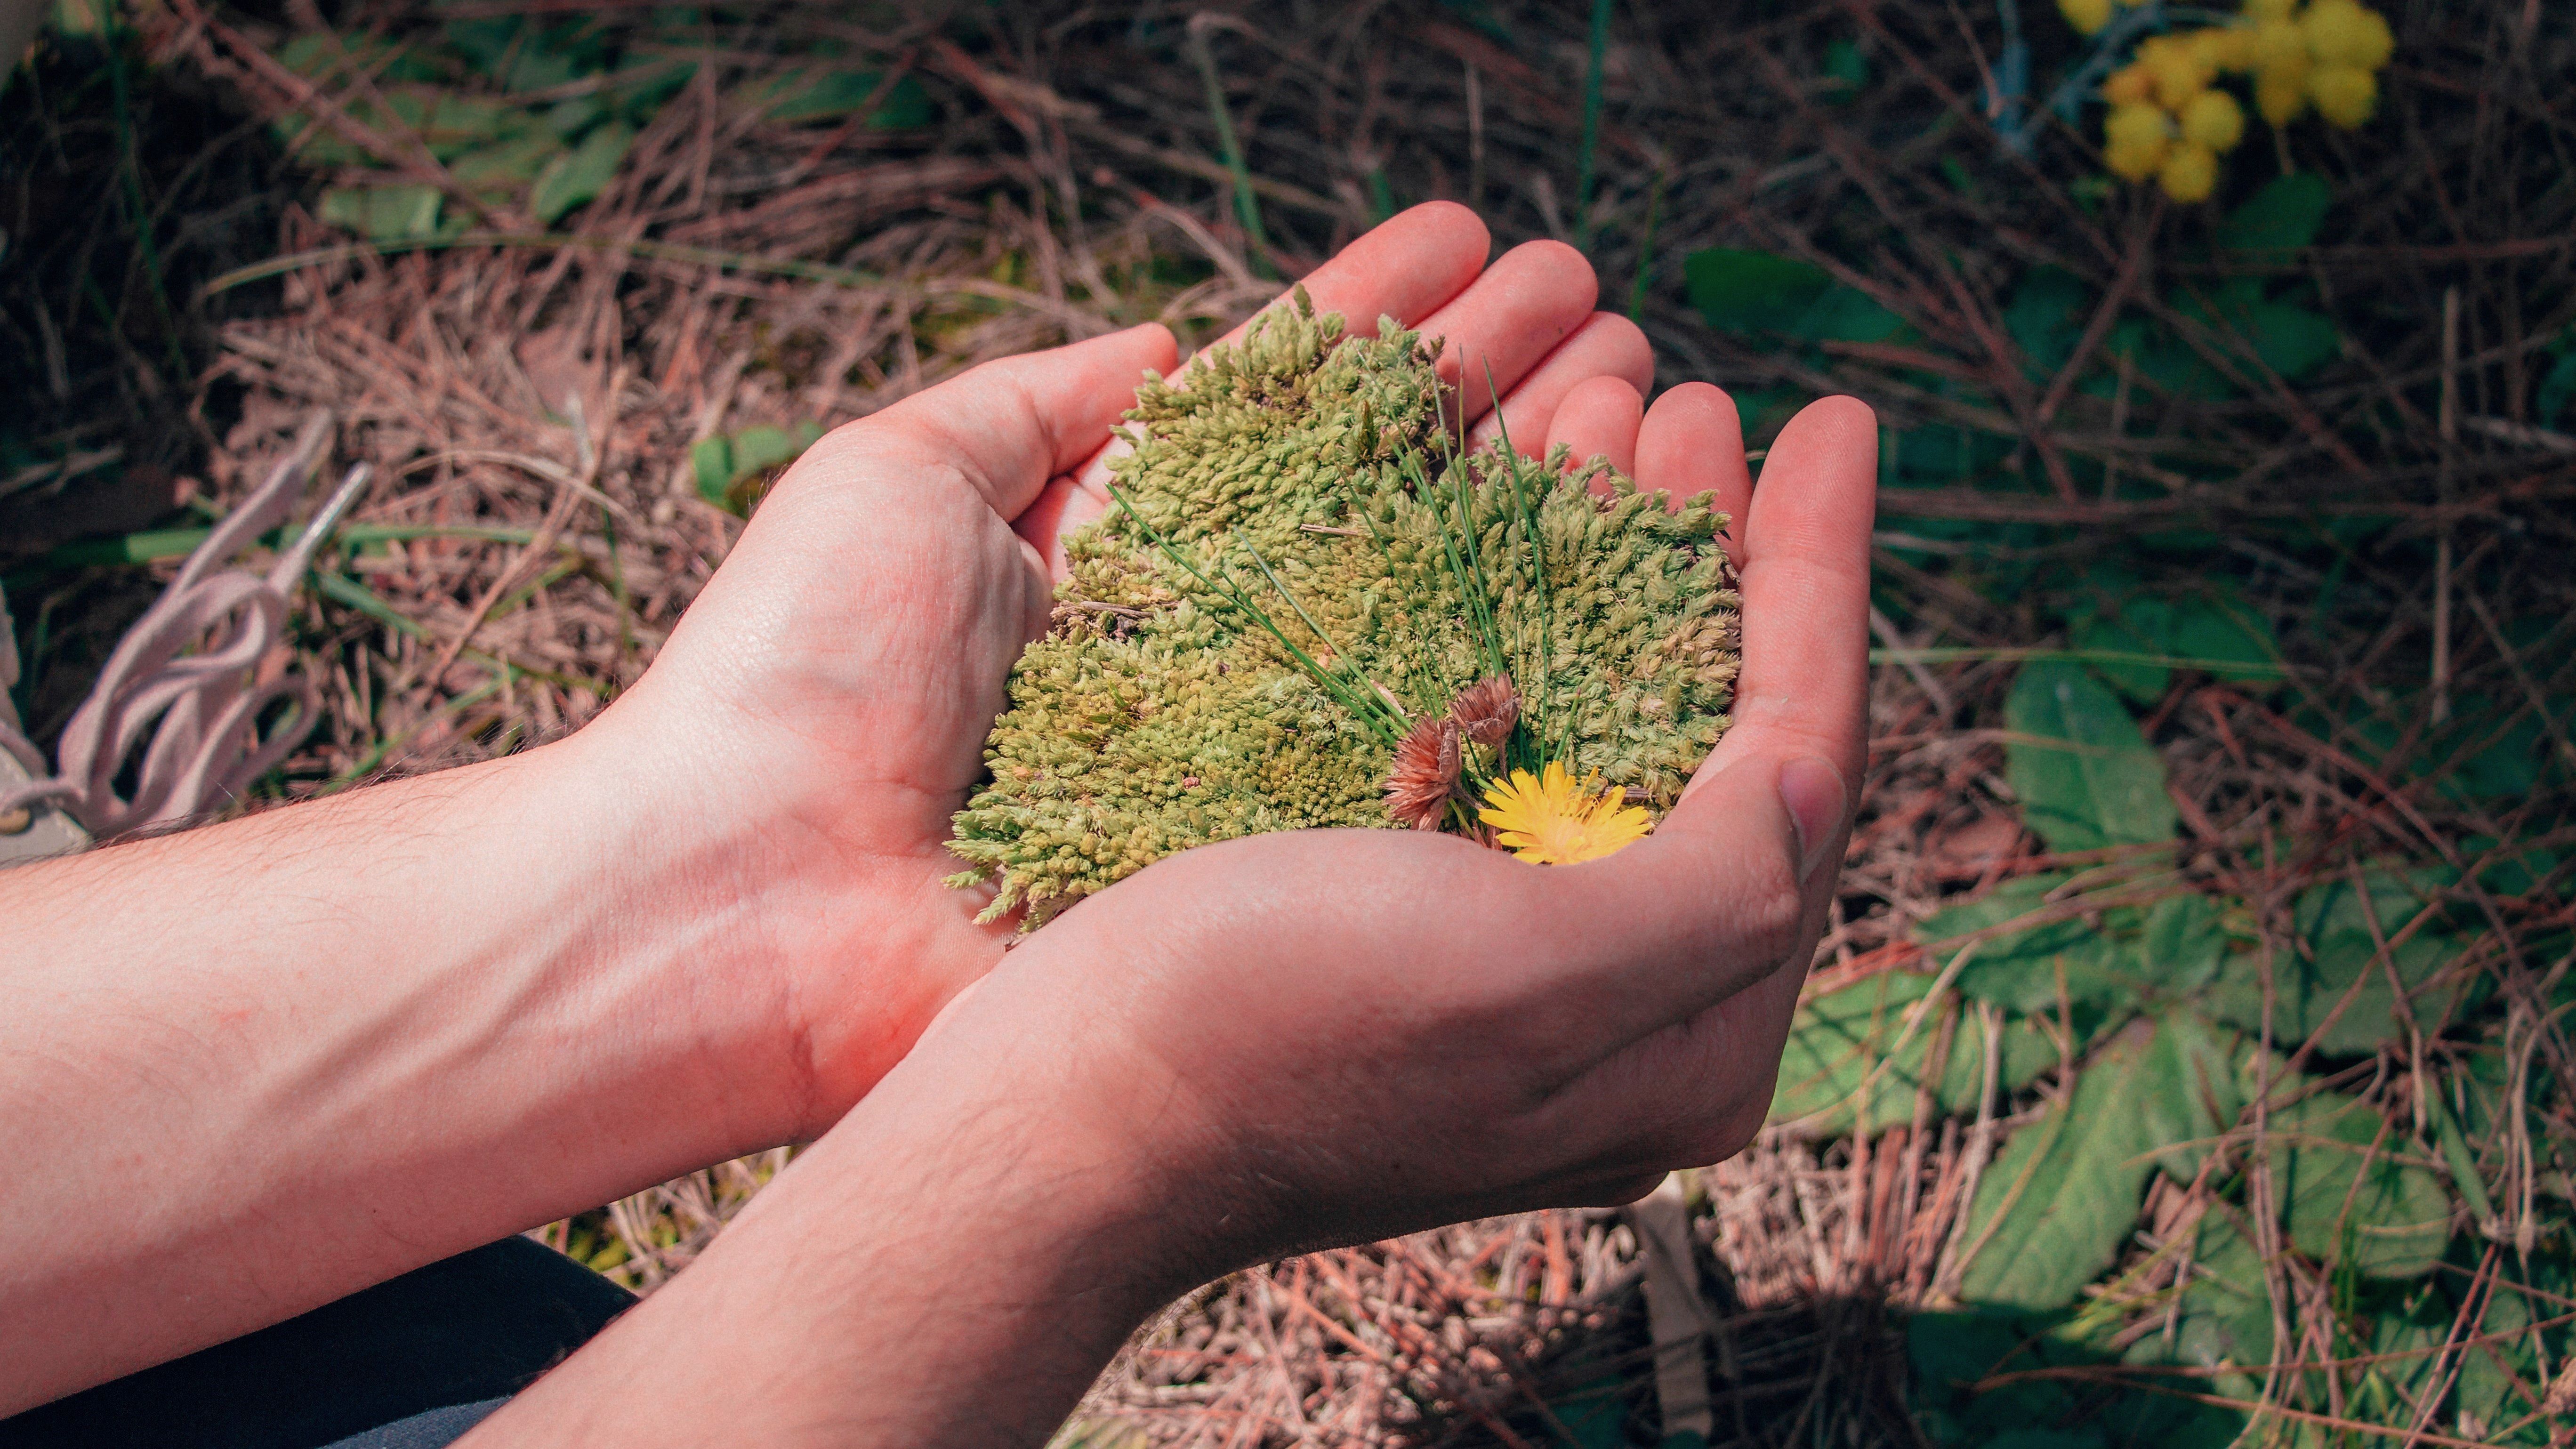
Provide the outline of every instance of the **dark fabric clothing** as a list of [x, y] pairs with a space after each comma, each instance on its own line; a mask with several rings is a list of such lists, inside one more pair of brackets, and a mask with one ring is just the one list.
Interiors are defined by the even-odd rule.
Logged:
[[257, 1332], [0, 1421], [0, 1449], [436, 1449], [453, 1441], [634, 1304], [633, 1294], [528, 1238], [515, 1237], [442, 1261]]

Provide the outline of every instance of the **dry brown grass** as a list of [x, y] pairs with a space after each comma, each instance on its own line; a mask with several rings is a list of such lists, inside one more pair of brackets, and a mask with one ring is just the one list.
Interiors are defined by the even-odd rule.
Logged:
[[[1935, 3], [1811, 4], [1712, 21], [1702, 6], [1621, 9], [1593, 212], [1572, 195], [1582, 47], [1575, 7], [1497, 6], [1512, 40], [1478, 30], [1469, 6], [1320, 3], [1227, 11], [1208, 33], [1258, 182], [1269, 246], [1247, 242], [1176, 14], [1154, 6], [1021, 7], [862, 24], [789, 7], [743, 32], [646, 131], [615, 187], [570, 222], [580, 241], [377, 256], [290, 209], [265, 314], [223, 328], [205, 488], [227, 498], [317, 405], [382, 480], [352, 521], [416, 532], [349, 560], [364, 593], [305, 599], [305, 657], [332, 702], [287, 794], [494, 756], [577, 726], [638, 673], [740, 526], [689, 483], [688, 447], [718, 431], [857, 417], [979, 361], [1155, 317], [1202, 339], [1371, 222], [1376, 192], [1474, 201], [1507, 239], [1589, 232], [1613, 306], [1638, 293], [1667, 380], [1710, 375], [1755, 400], [1856, 389], [1898, 429], [1964, 428], [2012, 439], [2040, 482], [2030, 494], [1923, 485], [1890, 492], [1879, 542], [1882, 645], [2000, 651], [2047, 643], [2052, 601], [1997, 591], [1991, 565], [2121, 555], [2137, 531], [2201, 529], [2208, 550], [2153, 566], [2239, 575], [2293, 650], [2294, 692], [2278, 700], [2212, 681], [2174, 692], [2146, 725], [2171, 767], [2187, 840], [2163, 885], [2241, 895], [2273, 934], [2295, 889], [2361, 855], [2453, 860], [2467, 835], [2576, 844], [2563, 799], [2463, 803], [2414, 766], [2433, 730], [2419, 715], [2367, 736], [2342, 703], [2405, 698], [2439, 655], [2438, 691], [2546, 701], [2568, 689], [2572, 464], [2533, 436], [2525, 408], [2540, 349], [2576, 320], [2576, 128], [2561, 108], [2576, 46], [2512, 6], [2392, 5], [2404, 43], [2383, 126], [2356, 138], [2300, 132], [2296, 161], [2337, 178], [2337, 241], [2288, 263], [2335, 311], [2346, 352], [2310, 385], [2282, 384], [2234, 334], [2165, 300], [2224, 279], [2199, 222], [2135, 196], [2092, 197], [2080, 137], [2052, 132], [2027, 165], [1994, 149], [1960, 10]], [[1277, 1264], [1211, 1285], [1141, 1336], [1086, 1403], [1088, 1417], [1177, 1444], [1562, 1442], [1588, 1384], [1645, 1395], [1636, 1231], [1619, 1213], [1559, 1212], [1504, 1219]], [[1813, 1144], [1778, 1135], [1695, 1178], [1721, 1441], [1914, 1444], [1887, 1307], [1938, 1301], [1985, 1132], [1927, 1116], [1874, 1138]], [[2042, 855], [2001, 782], [2008, 656], [1883, 667], [1874, 686], [1870, 778], [1818, 982], [1918, 964], [1907, 930], [1941, 900], [2075, 860]], [[2006, 279], [2042, 263], [2177, 331], [2241, 388], [2226, 401], [2141, 389], [2115, 402], [2028, 377], [2000, 316]], [[1822, 362], [1715, 334], [1685, 304], [1675, 258], [1698, 245], [1758, 246], [1813, 258], [1914, 325], [1904, 346], [1835, 346]], [[866, 41], [929, 87], [942, 119], [923, 133], [768, 125], [727, 109], [716, 81], [763, 73], [816, 33]], [[785, 1159], [777, 1153], [705, 1170], [542, 1234], [646, 1290], [681, 1268]], [[2451, 969], [2493, 978], [2542, 1070], [2576, 1083], [2546, 992], [2564, 966], [2520, 949], [2572, 920], [2565, 887], [2472, 901], [2494, 929]], [[273, 108], [289, 98], [249, 58], [277, 33], [171, 25], [155, 42]], [[2545, 1188], [2560, 1121], [2523, 1143], [2500, 1242], [2566, 1211]], [[2454, 1045], [2428, 1036], [2346, 1075], [2395, 1110]], [[2333, 566], [2343, 592], [2325, 603], [2310, 540], [2323, 520], [2369, 514], [2395, 525]], [[1825, 45], [1857, 37], [1878, 81], [1849, 103], [1816, 85]], [[2074, 481], [2105, 462], [2163, 485], [2155, 497], [2098, 495]], [[385, 3], [342, 18], [400, 30], [420, 13]], [[1960, 519], [1990, 530], [1974, 547], [1930, 535]], [[2505, 624], [2555, 621], [2517, 647]], [[2286, 1284], [2305, 1312], [2329, 1285]], [[2146, 1237], [2189, 1219], [2168, 1203]]]

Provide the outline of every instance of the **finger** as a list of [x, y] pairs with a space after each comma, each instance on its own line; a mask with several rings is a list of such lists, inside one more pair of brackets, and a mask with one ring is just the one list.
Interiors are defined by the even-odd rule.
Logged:
[[[1475, 283], [1491, 250], [1490, 232], [1472, 210], [1452, 202], [1430, 202], [1411, 207], [1360, 237], [1300, 281], [1317, 313], [1343, 313], [1352, 335], [1376, 336], [1378, 319], [1390, 315], [1408, 324], [1434, 313]], [[1058, 500], [1053, 534], [1032, 528], [1023, 532], [1056, 569], [1061, 564], [1060, 536], [1098, 517], [1109, 506], [1107, 458], [1113, 443], [1102, 442], [1073, 470], [1067, 495]], [[1222, 336], [1216, 346], [1240, 345], [1260, 313]], [[1273, 302], [1264, 312], [1285, 304], [1292, 292]]]
[[1741, 528], [1742, 660], [1732, 711], [1732, 725], [1701, 769], [1702, 777], [1755, 754], [1821, 756], [1849, 782], [1859, 781], [1865, 747], [1870, 538], [1874, 518], [1877, 433], [1873, 411], [1855, 399], [1836, 397], [1813, 403], [1793, 419], [1770, 450]]
[[[1599, 457], [1621, 473], [1634, 477], [1644, 404], [1640, 391], [1622, 376], [1599, 375], [1577, 384], [1558, 405], [1547, 426], [1539, 456], [1550, 456], [1561, 445], [1566, 451], [1568, 468], [1578, 468]], [[1608, 479], [1597, 479], [1593, 490], [1606, 495], [1609, 491]]]
[[1036, 552], [1050, 580], [1059, 583], [1068, 575], [1062, 539], [1105, 512], [1106, 500], [1097, 493], [1083, 488], [1072, 474], [1061, 474], [1051, 478], [1031, 504], [1010, 522], [1013, 530]]
[[[1592, 268], [1579, 252], [1558, 242], [1529, 242], [1503, 255], [1459, 296], [1417, 323], [1418, 331], [1441, 345], [1437, 368], [1443, 381], [1457, 389], [1463, 418], [1472, 423], [1491, 412], [1493, 389], [1508, 394], [1590, 318], [1599, 288]], [[1531, 437], [1542, 435], [1555, 403], [1581, 376], [1568, 371], [1547, 395], [1546, 405], [1530, 423]], [[1522, 420], [1512, 418], [1516, 435]]]
[[1635, 476], [1641, 489], [1665, 491], [1676, 507], [1702, 494], [1715, 493], [1714, 506], [1730, 519], [1724, 542], [1730, 557], [1741, 559], [1739, 539], [1753, 489], [1744, 453], [1739, 414], [1733, 400], [1722, 390], [1705, 382], [1689, 382], [1666, 391], [1648, 411], [1637, 435]]
[[1133, 398], [1144, 372], [1173, 367], [1178, 344], [1160, 324], [1143, 325], [1064, 347], [985, 363], [934, 389], [928, 389], [830, 435], [798, 461], [790, 476], [830, 477], [836, 466], [906, 466], [960, 471], [1004, 519], [1014, 519], [1038, 497], [1049, 479], [1079, 465], [1097, 451]]
[[1532, 875], [1523, 889], [1540, 917], [1589, 922], [1597, 929], [1570, 953], [1561, 940], [1513, 953], [1505, 985], [1528, 992], [1541, 1018], [1569, 1023], [1547, 1066], [1569, 1083], [1652, 1035], [1684, 1023], [1793, 962], [1802, 962], [1812, 946], [1814, 879], [1831, 873], [1809, 867], [1838, 839], [1843, 806], [1839, 787], [1817, 801], [1807, 759], [1793, 767], [1759, 754], [1701, 779], [1649, 838], [1603, 859]]
[[[1318, 313], [1342, 312], [1352, 335], [1376, 336], [1378, 319], [1390, 315], [1407, 324], [1430, 315], [1467, 289], [1483, 269], [1491, 248], [1490, 232], [1471, 209], [1453, 202], [1428, 202], [1406, 209], [1355, 240], [1300, 281]], [[1239, 345], [1254, 323], [1250, 319], [1225, 335], [1216, 346]], [[1285, 294], [1264, 312], [1287, 302]]]
[[[1551, 431], [1554, 414], [1580, 385], [1600, 376], [1621, 379], [1640, 395], [1652, 383], [1653, 361], [1650, 345], [1635, 324], [1614, 314], [1595, 312], [1580, 320], [1570, 334], [1524, 373], [1508, 374], [1498, 364], [1494, 378], [1504, 391], [1501, 411], [1485, 415], [1470, 433], [1475, 445], [1490, 444], [1507, 432], [1517, 448], [1533, 457]], [[1475, 389], [1482, 389], [1484, 379], [1480, 373], [1472, 379]]]

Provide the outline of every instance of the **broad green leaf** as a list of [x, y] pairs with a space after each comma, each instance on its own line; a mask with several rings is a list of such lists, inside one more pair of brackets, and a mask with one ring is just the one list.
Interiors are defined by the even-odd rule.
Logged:
[[2147, 1177], [2157, 1167], [2188, 1180], [2213, 1137], [2240, 1107], [2232, 1058], [2238, 1043], [2185, 1012], [2173, 1012], [2158, 1021], [2133, 1025], [2084, 1066], [2068, 1099], [2020, 1129], [1986, 1170], [1969, 1211], [1969, 1243], [1985, 1238], [1962, 1277], [1961, 1296], [1967, 1301], [2039, 1312], [2065, 1307], [2114, 1260], [2134, 1225]]
[[1848, 100], [1867, 84], [1869, 79], [1869, 65], [1858, 44], [1848, 39], [1838, 39], [1827, 45], [1821, 70], [1829, 86], [1828, 95], [1838, 101]]
[[1880, 341], [1897, 334], [1903, 321], [1861, 292], [1833, 281], [1825, 270], [1801, 260], [1758, 251], [1714, 247], [1692, 253], [1685, 259], [1685, 275], [1691, 299], [1712, 326], [1741, 335], [1781, 333], [1811, 341]]
[[1787, 330], [1832, 283], [1827, 273], [1808, 262], [1759, 251], [1730, 248], [1709, 248], [1690, 253], [1685, 259], [1685, 278], [1691, 301], [1711, 326], [1742, 335]]
[[[1974, 1016], [1959, 1012], [1956, 998], [1932, 1004], [1913, 1036], [1890, 1059], [1912, 1010], [1930, 988], [1931, 977], [1911, 972], [1882, 973], [1802, 1004], [1795, 1015], [1778, 1076], [1770, 1119], [1822, 1137], [1853, 1131], [1856, 1108], [1862, 1131], [1875, 1132], [1913, 1119], [1919, 1090], [1929, 1075], [1938, 1114], [1974, 1114], [1983, 1080], [1984, 1031]], [[2004, 1023], [1999, 1048], [1998, 1090], [2019, 1090], [2060, 1059], [2056, 1046], [2031, 1023]], [[1930, 1061], [1947, 1026], [1950, 1038], [1949, 1054], [1936, 1072]]]
[[2170, 1339], [2160, 1333], [2136, 1341], [2125, 1356], [2132, 1363], [2180, 1363], [2205, 1368], [2234, 1368], [2252, 1371], [2247, 1378], [2219, 1378], [2213, 1391], [2250, 1400], [2272, 1355], [2272, 1306], [2261, 1257], [2231, 1208], [2219, 1205], [2204, 1215], [2194, 1240], [2191, 1280], [2183, 1292]]
[[[2288, 950], [2273, 953], [2273, 1040], [2281, 1050], [2292, 1050], [2325, 1027], [2318, 1047], [2330, 1056], [2361, 1056], [2404, 1036], [2389, 967], [2411, 992], [2430, 979], [2457, 950], [2446, 937], [2424, 932], [2394, 948], [2385, 964], [2372, 937], [2362, 932], [2339, 930], [2325, 934], [2313, 947], [2314, 960]], [[2259, 1033], [2262, 1022], [2262, 957], [2248, 952], [2231, 958], [2204, 998], [2208, 1011], [2250, 1033]], [[2440, 999], [2416, 998], [2417, 1020], [2440, 1022], [2452, 1007], [2448, 995]], [[2351, 999], [2328, 1028], [2326, 1022], [2349, 991]]]
[[2325, 1094], [2270, 1112], [2267, 1123], [2274, 1190], [2283, 1206], [2292, 1242], [2302, 1253], [2326, 1263], [2347, 1261], [2367, 1275], [2389, 1278], [2416, 1277], [2437, 1265], [2450, 1238], [2451, 1200], [2432, 1171], [2391, 1162], [2388, 1153], [2407, 1144], [2402, 1134], [2382, 1134], [2382, 1118], [2366, 1102], [2338, 1094]]
[[1786, 329], [1792, 336], [1811, 341], [1881, 342], [1894, 337], [1905, 327], [1901, 318], [1858, 290], [1838, 283], [1829, 287]]
[[2561, 426], [2571, 404], [2576, 402], [2576, 344], [2562, 350], [2554, 363], [2542, 377], [2535, 392], [2533, 419], [2541, 426], [2555, 428]]
[[2166, 991], [2189, 991], [2206, 985], [2220, 972], [2226, 959], [2227, 945], [2218, 907], [2205, 895], [2192, 891], [2163, 899], [2148, 908], [2140, 937], [2134, 948], [2137, 956], [2136, 973]]
[[2268, 621], [2228, 590], [2212, 595], [2181, 600], [2169, 612], [2164, 652], [2190, 661], [2220, 678], [2232, 680], [2272, 680], [2281, 676], [2281, 650]]
[[2313, 172], [2298, 172], [2275, 179], [2230, 213], [2218, 228], [2219, 245], [2240, 250], [2287, 250], [2311, 245], [2333, 201], [2330, 184]]
[[2057, 267], [2039, 266], [2024, 275], [2003, 311], [2004, 326], [2036, 376], [2052, 377], [2072, 355], [2093, 305], [2092, 293], [2079, 279]]
[[385, 186], [328, 188], [320, 195], [319, 216], [325, 223], [350, 228], [375, 241], [407, 240], [436, 235], [443, 199], [437, 188], [422, 183]]
[[599, 127], [575, 147], [558, 155], [538, 174], [530, 198], [530, 208], [541, 223], [550, 225], [574, 208], [593, 200], [605, 189], [630, 149], [636, 132], [621, 122]]
[[2479, 883], [2492, 894], [2509, 897], [2526, 895], [2556, 874], [2562, 857], [2555, 851], [2538, 846], [2516, 844], [2500, 851], [2501, 842], [2492, 835], [2476, 835], [2463, 839], [2458, 847], [2464, 859], [2474, 862], [2493, 854], [2496, 858], [2478, 873]]
[[549, 107], [542, 114], [543, 128], [565, 141], [577, 138], [592, 126], [608, 118], [613, 110], [612, 102], [601, 93], [568, 98]]
[[557, 138], [540, 130], [532, 130], [460, 153], [450, 160], [451, 170], [458, 180], [473, 188], [502, 188], [515, 192], [517, 188], [531, 184], [553, 160], [564, 154], [565, 149]]
[[[2128, 599], [2116, 612], [2098, 616], [2075, 629], [2071, 642], [2079, 650], [2164, 656], [2172, 654], [2173, 604], [2151, 596]], [[2088, 661], [2094, 669], [2131, 699], [2147, 705], [2161, 698], [2170, 682], [2172, 671], [2167, 665], [2127, 661]]]
[[[2476, 1420], [2480, 1427], [2467, 1432], [2480, 1435], [2498, 1425], [2522, 1419], [2539, 1407], [2516, 1381], [2532, 1386], [2542, 1383], [2526, 1332], [2534, 1317], [2528, 1301], [2508, 1275], [2486, 1296], [2472, 1337], [2491, 1340], [2465, 1350], [2460, 1357], [2456, 1391], [2458, 1409]], [[2543, 1311], [2554, 1317], [2554, 1305]]]
[[732, 441], [732, 459], [736, 477], [762, 471], [791, 460], [802, 451], [803, 444], [784, 429], [764, 425], [746, 429], [734, 435]]
[[2126, 1031], [2083, 1068], [2068, 1099], [2018, 1130], [1986, 1170], [1969, 1211], [1968, 1242], [1983, 1240], [1961, 1279], [1961, 1298], [1970, 1302], [2042, 1312], [2066, 1306], [2113, 1261], [2135, 1223], [2146, 1180], [2159, 1155], [2208, 1134], [2208, 1114], [2190, 1089], [2172, 1025]]
[[2172, 840], [2178, 816], [2165, 790], [2166, 769], [2116, 696], [2079, 664], [2042, 660], [2024, 666], [2006, 702], [2006, 728], [2025, 738], [2007, 744], [2007, 777], [2023, 802], [2026, 823], [2055, 851], [2084, 851], [2112, 846], [2166, 843]]
[[886, 80], [882, 72], [811, 69], [791, 72], [755, 90], [754, 99], [770, 122], [797, 124], [867, 113], [869, 128], [880, 130], [914, 129], [928, 124], [932, 118], [929, 97], [909, 74], [897, 78], [881, 98], [877, 93]]
[[692, 470], [698, 493], [709, 502], [720, 507], [724, 505], [726, 492], [735, 477], [730, 441], [721, 434], [698, 441], [691, 450]]
[[2341, 352], [2341, 334], [2331, 319], [2316, 312], [2285, 301], [2267, 300], [2246, 308], [2232, 319], [2266, 367], [2286, 381], [2299, 381]]

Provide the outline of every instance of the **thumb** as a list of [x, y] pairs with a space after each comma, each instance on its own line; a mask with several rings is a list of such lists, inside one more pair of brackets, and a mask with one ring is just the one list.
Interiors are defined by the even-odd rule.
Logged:
[[885, 409], [844, 432], [864, 437], [864, 446], [877, 454], [962, 473], [1004, 520], [1016, 519], [1038, 497], [1048, 480], [1077, 468], [1106, 441], [1147, 370], [1168, 370], [1176, 363], [1177, 343], [1166, 327], [1149, 323], [1056, 349], [989, 362]]
[[1702, 776], [1651, 837], [1608, 858], [1579, 866], [1550, 868], [1535, 884], [1546, 896], [1545, 915], [1616, 925], [1587, 937], [1587, 961], [1532, 963], [1532, 969], [1561, 981], [1568, 1005], [1584, 1022], [1574, 1065], [1583, 1069], [1657, 1030], [1686, 1020], [1809, 951], [1832, 892], [1835, 873], [1827, 864], [1844, 840], [1848, 793], [1838, 769], [1818, 755], [1745, 754]]

